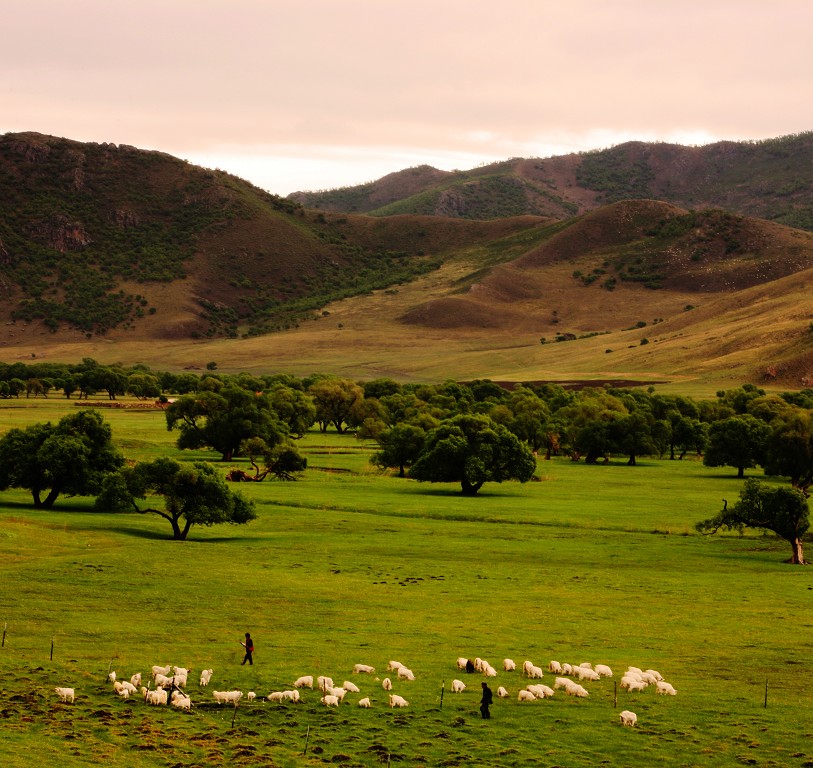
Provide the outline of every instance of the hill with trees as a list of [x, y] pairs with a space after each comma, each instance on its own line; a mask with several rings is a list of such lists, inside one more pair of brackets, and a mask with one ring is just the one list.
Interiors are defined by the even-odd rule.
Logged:
[[464, 171], [443, 172], [428, 166], [405, 169], [364, 185], [320, 191], [291, 193], [288, 198], [306, 207], [328, 211], [386, 216], [396, 214], [423, 214], [475, 219], [488, 219], [527, 214], [567, 218], [620, 200], [657, 199], [690, 209], [719, 208], [800, 228], [813, 229], [813, 131], [761, 141], [724, 141], [698, 147], [661, 143], [629, 142], [604, 149], [547, 158], [516, 158]]

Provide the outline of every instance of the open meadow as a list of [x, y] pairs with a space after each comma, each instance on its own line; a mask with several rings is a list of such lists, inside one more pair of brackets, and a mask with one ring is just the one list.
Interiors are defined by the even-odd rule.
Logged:
[[[0, 657], [0, 759], [4, 768], [39, 764], [129, 766], [281, 766], [334, 764], [348, 766], [681, 766], [813, 766], [813, 569], [788, 565], [789, 543], [762, 534], [702, 536], [692, 526], [737, 499], [740, 483], [730, 468], [706, 469], [699, 460], [642, 460], [633, 468], [620, 459], [594, 467], [560, 458], [537, 461], [537, 482], [486, 484], [476, 497], [464, 498], [458, 486], [421, 484], [380, 471], [367, 462], [375, 446], [346, 434], [310, 432], [301, 444], [310, 466], [298, 482], [245, 483], [235, 487], [257, 502], [258, 519], [245, 526], [192, 527], [188, 542], [171, 541], [169, 524], [154, 515], [97, 513], [90, 498], [59, 499], [52, 511], [35, 511], [29, 494], [15, 489], [0, 496], [0, 621], [5, 629]], [[177, 452], [162, 411], [103, 410], [115, 443], [128, 458], [216, 459], [212, 452]], [[147, 705], [137, 696], [121, 700], [106, 680], [109, 669], [125, 679], [156, 664], [190, 667], [191, 712]], [[577, 699], [557, 690], [552, 699], [519, 703], [516, 692], [530, 682], [519, 671], [526, 658], [547, 669], [549, 661], [607, 663], [615, 676], [584, 684], [590, 697]], [[334, 710], [319, 704], [319, 692], [303, 689], [301, 703], [271, 703], [266, 695], [289, 688], [300, 675], [330, 675], [338, 685], [350, 679], [360, 688]], [[58, 418], [77, 407], [72, 400], [2, 400], [0, 430]], [[677, 690], [677, 696], [620, 690], [620, 677], [628, 665], [657, 669]], [[497, 670], [491, 721], [478, 714], [482, 676], [456, 670], [460, 657], [487, 659]], [[388, 674], [410, 707], [390, 710], [381, 682]], [[212, 690], [243, 690], [239, 708], [215, 704]], [[240, 641], [248, 630], [256, 643], [254, 666], [242, 666]], [[415, 671], [415, 681], [398, 681], [385, 667], [395, 659]], [[75, 687], [75, 703], [61, 703], [53, 687]], [[636, 712], [637, 727], [621, 727], [619, 711]], [[352, 674], [357, 662], [375, 666], [374, 675]], [[198, 673], [213, 668], [209, 688], [198, 687]], [[460, 695], [449, 691], [455, 677], [468, 685]], [[503, 672], [505, 657], [516, 660], [518, 671]], [[372, 699], [370, 710], [356, 706], [363, 695]], [[497, 686], [505, 686], [511, 697], [496, 699]], [[555, 675], [546, 671], [542, 683], [553, 686]]]

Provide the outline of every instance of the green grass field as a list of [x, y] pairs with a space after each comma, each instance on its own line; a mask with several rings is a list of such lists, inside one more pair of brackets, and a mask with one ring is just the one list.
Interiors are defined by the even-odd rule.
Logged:
[[[51, 512], [36, 512], [22, 490], [0, 495], [0, 623], [6, 627], [0, 658], [0, 757], [4, 766], [44, 764], [130, 766], [306, 765], [505, 766], [813, 766], [813, 569], [785, 565], [791, 547], [770, 535], [700, 537], [692, 526], [737, 498], [739, 483], [730, 471], [704, 468], [699, 461], [644, 460], [637, 468], [619, 462], [591, 467], [561, 459], [538, 462], [539, 483], [486, 485], [476, 498], [463, 498], [454, 486], [421, 484], [383, 474], [367, 463], [372, 446], [332, 433], [308, 435], [302, 443], [310, 468], [297, 483], [242, 484], [239, 489], [256, 500], [259, 518], [247, 526], [193, 529], [187, 542], [170, 541], [168, 524], [154, 516], [96, 514], [89, 499], [60, 499]], [[505, 656], [546, 667], [549, 661], [608, 663], [616, 676], [586, 685], [591, 696], [519, 703], [516, 692], [529, 681], [501, 669]], [[190, 667], [191, 714], [118, 698], [104, 678], [112, 667], [121, 678], [167, 663]], [[104, 411], [116, 442], [129, 458], [149, 458], [164, 452], [189, 460], [214, 455], [175, 451], [161, 412]], [[302, 704], [271, 704], [264, 697], [306, 673], [353, 681], [362, 689], [334, 711], [320, 705], [317, 692], [305, 690]], [[506, 686], [511, 698], [495, 701], [490, 722], [478, 717], [480, 677], [455, 670], [457, 656], [487, 658], [499, 671], [491, 687]], [[55, 399], [1, 404], [0, 432], [11, 426], [56, 419], [75, 405]], [[618, 691], [614, 688], [627, 665], [658, 669], [679, 692], [676, 697]], [[391, 658], [414, 669], [416, 681], [393, 683], [411, 706], [391, 711], [380, 681]], [[258, 698], [235, 709], [216, 706], [211, 690], [256, 691]], [[247, 630], [256, 639], [255, 665], [242, 667], [240, 641]], [[637, 728], [621, 728], [617, 714], [624, 708], [638, 713]], [[76, 703], [60, 704], [54, 686], [74, 686]], [[197, 672], [215, 669], [209, 689], [198, 688]], [[374, 676], [351, 674], [358, 662], [375, 665]], [[448, 690], [456, 676], [469, 686], [461, 695]], [[355, 706], [361, 695], [373, 699], [370, 711]]]

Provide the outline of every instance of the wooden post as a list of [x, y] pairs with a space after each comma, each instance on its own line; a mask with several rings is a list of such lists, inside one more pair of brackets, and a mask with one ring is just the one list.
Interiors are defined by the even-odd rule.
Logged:
[[617, 708], [618, 704], [617, 699], [617, 683], [618, 682], [614, 681], [614, 700], [613, 698], [614, 704], [614, 708]]
[[765, 688], [764, 703], [764, 708], [767, 708], [768, 694], [768, 679], [766, 678]]
[[4, 626], [2, 638], [2, 646], [0, 646], [0, 647], [4, 647], [6, 636], [7, 624], [7, 620], [4, 624]]
[[440, 709], [442, 710], [444, 696], [445, 688], [445, 681], [442, 681], [441, 695], [440, 698]]
[[309, 734], [310, 726], [308, 725], [306, 733], [306, 740], [303, 752], [303, 755], [305, 755], [307, 751], [308, 746]]
[[54, 638], [52, 638], [50, 649], [50, 658], [51, 662], [53, 660], [54, 642]]
[[234, 707], [234, 711], [231, 725], [231, 729], [233, 729], [236, 717], [236, 714], [238, 706], [238, 701], [235, 701]]
[[113, 658], [111, 658], [108, 668], [107, 677], [106, 676], [105, 681], [106, 683], [109, 679], [109, 677], [111, 670], [112, 666]]

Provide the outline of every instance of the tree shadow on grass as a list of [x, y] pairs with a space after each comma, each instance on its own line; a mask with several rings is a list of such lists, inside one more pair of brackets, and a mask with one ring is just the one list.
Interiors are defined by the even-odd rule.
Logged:
[[515, 498], [514, 494], [503, 492], [490, 487], [482, 489], [476, 494], [472, 496], [467, 496], [463, 494], [459, 487], [455, 488], [442, 488], [420, 487], [411, 486], [397, 489], [393, 492], [404, 495], [417, 496], [425, 496], [443, 498], [457, 498], [477, 500], [477, 499], [500, 498]]

